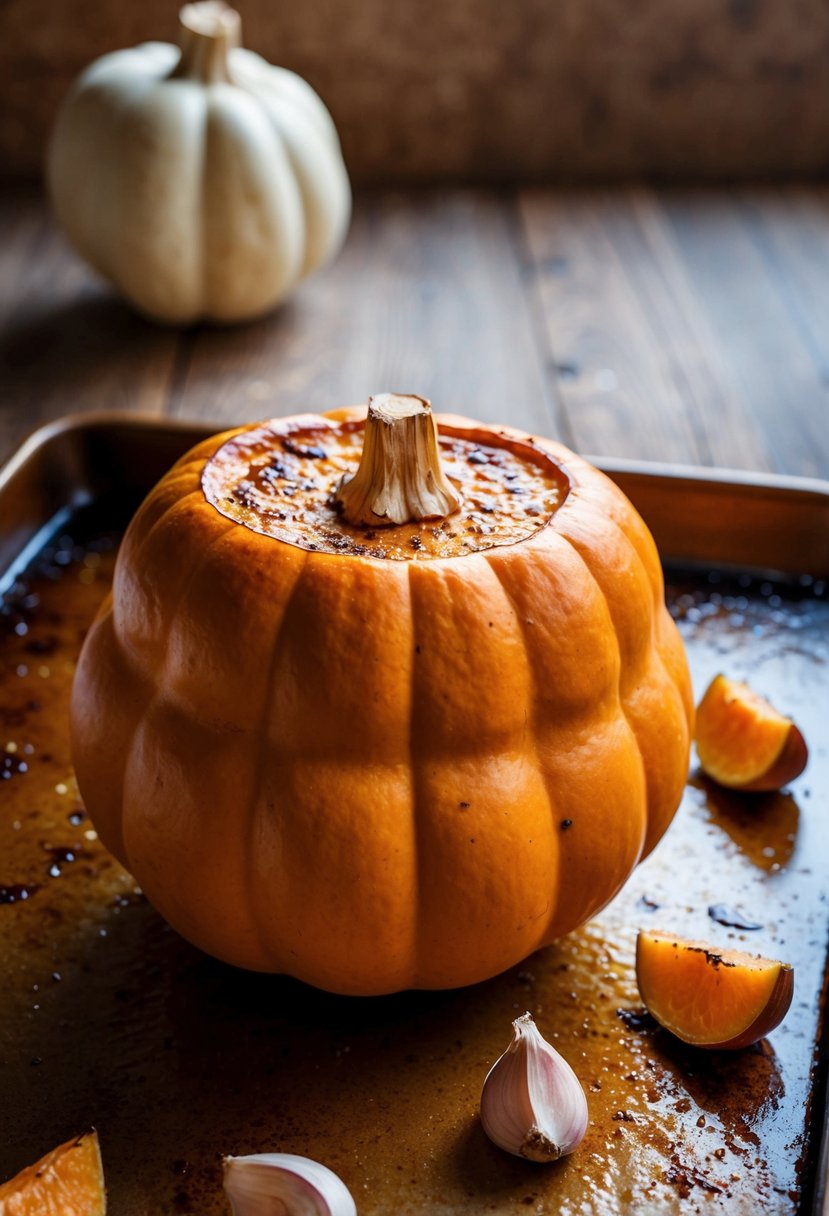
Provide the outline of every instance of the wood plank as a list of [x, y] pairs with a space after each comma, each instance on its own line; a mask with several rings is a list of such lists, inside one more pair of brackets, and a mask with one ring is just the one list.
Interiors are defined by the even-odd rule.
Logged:
[[[829, 186], [812, 185], [807, 186], [736, 191], [748, 231], [775, 282], [776, 286], [817, 365], [821, 384], [829, 388]], [[829, 410], [829, 393], [825, 409]]]
[[[713, 463], [710, 435], [688, 398], [686, 378], [676, 375], [682, 352], [672, 338], [683, 331], [677, 320], [682, 310], [675, 291], [639, 223], [631, 195], [593, 191], [564, 192], [534, 191], [522, 195], [522, 209], [531, 259], [531, 280], [544, 316], [552, 375], [556, 376], [577, 447], [595, 454], [667, 460], [683, 463]], [[752, 451], [748, 440], [749, 460], [762, 467], [762, 453]]]
[[[766, 190], [728, 197], [717, 191], [666, 191], [661, 202], [693, 288], [704, 307], [712, 331], [750, 410], [777, 470], [810, 476], [829, 477], [829, 386], [826, 381], [826, 319], [829, 315], [826, 290], [818, 287], [814, 269], [806, 273], [803, 262], [816, 256], [818, 242], [801, 234], [795, 238], [796, 216], [786, 219]], [[764, 230], [766, 214], [776, 235], [773, 243]], [[751, 213], [747, 215], [746, 199], [751, 198]]]
[[613, 241], [623, 258], [630, 278], [646, 309], [655, 338], [668, 361], [672, 378], [702, 447], [709, 455], [710, 463], [727, 468], [773, 469], [774, 459], [756, 425], [751, 402], [745, 396], [726, 352], [692, 283], [669, 224], [662, 201], [663, 193], [638, 188], [627, 193], [625, 208], [610, 205], [606, 223]]
[[[802, 212], [809, 209], [811, 247], [817, 233], [829, 243], [829, 218], [821, 209], [819, 193], [806, 190], [785, 226], [785, 243], [776, 225], [775, 265], [751, 224], [771, 247], [764, 218], [777, 216], [765, 193], [752, 192], [753, 218], [748, 214], [744, 193], [632, 190], [624, 192], [530, 193], [523, 196], [522, 209], [536, 275], [535, 288], [543, 310], [563, 398], [580, 446], [602, 453], [818, 475], [829, 474], [829, 435], [826, 423], [826, 366], [817, 355], [827, 353], [819, 317], [828, 315], [826, 282], [809, 263]], [[787, 401], [785, 417], [777, 405]]]
[[525, 192], [518, 206], [513, 195], [472, 192], [367, 195], [359, 200], [349, 244], [337, 263], [306, 283], [277, 314], [253, 325], [225, 330], [205, 327], [179, 334], [137, 318], [72, 255], [35, 195], [7, 196], [0, 206], [4, 242], [0, 248], [0, 455], [38, 423], [74, 410], [123, 407], [232, 421], [359, 400], [378, 388], [409, 389], [430, 395], [438, 406], [551, 433], [586, 452], [829, 475], [829, 193], [824, 187], [728, 192]]
[[179, 338], [175, 331], [156, 326], [133, 313], [73, 254], [56, 228], [43, 201], [32, 192], [5, 197], [0, 219], [3, 232], [9, 234], [0, 245], [0, 457], [4, 459], [25, 434], [47, 420], [75, 411], [120, 408], [160, 413], [167, 396]]
[[553, 435], [561, 432], [555, 399], [536, 345], [508, 203], [502, 196], [483, 193], [453, 192], [417, 196], [389, 193], [360, 199], [346, 248], [334, 264], [301, 286], [292, 299], [273, 316], [243, 328], [195, 332], [191, 359], [173, 395], [172, 411], [183, 416], [205, 416], [230, 423], [310, 409], [325, 409], [366, 400], [369, 394], [387, 390], [417, 393], [429, 397], [437, 410], [456, 411]]

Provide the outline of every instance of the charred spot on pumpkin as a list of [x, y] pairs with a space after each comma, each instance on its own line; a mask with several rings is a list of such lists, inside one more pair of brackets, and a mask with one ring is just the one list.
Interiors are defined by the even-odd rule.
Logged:
[[732, 967], [736, 966], [735, 962], [724, 959], [722, 955], [715, 951], [705, 950], [704, 953], [706, 963], [714, 968], [723, 967]]

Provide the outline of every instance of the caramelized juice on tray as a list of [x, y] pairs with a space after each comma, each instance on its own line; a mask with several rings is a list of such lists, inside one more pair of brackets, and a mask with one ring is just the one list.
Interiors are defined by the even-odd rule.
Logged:
[[[65, 1138], [95, 1124], [99, 1132], [113, 1212], [126, 1216], [154, 1213], [222, 1214], [221, 1154], [271, 1150], [300, 1153], [322, 1161], [343, 1176], [362, 1213], [593, 1213], [644, 1212], [793, 1213], [811, 1181], [806, 1130], [815, 1079], [811, 1075], [827, 936], [827, 756], [824, 705], [829, 674], [829, 605], [813, 586], [793, 596], [775, 584], [728, 585], [700, 577], [672, 585], [669, 593], [688, 646], [698, 692], [721, 668], [752, 681], [799, 719], [813, 747], [811, 767], [789, 792], [745, 797], [693, 780], [669, 835], [605, 913], [581, 930], [500, 977], [473, 989], [362, 1000], [331, 997], [284, 978], [239, 972], [199, 954], [165, 926], [127, 875], [104, 851], [76, 796], [65, 720], [73, 667], [83, 635], [111, 576], [113, 550], [107, 538], [79, 545], [62, 537], [8, 599], [0, 651], [0, 960], [0, 1040], [4, 1074], [0, 1112], [0, 1177], [5, 1178]], [[634, 984], [634, 943], [639, 926], [660, 928], [789, 960], [798, 972], [794, 1006], [773, 1039], [735, 1054], [699, 1052], [672, 1039], [646, 1016]], [[580, 1150], [553, 1167], [539, 1167], [504, 1155], [485, 1139], [476, 1116], [485, 1071], [509, 1043], [511, 1020], [526, 1010], [581, 1077], [592, 1122]], [[740, 909], [746, 929], [722, 925], [723, 907]]]

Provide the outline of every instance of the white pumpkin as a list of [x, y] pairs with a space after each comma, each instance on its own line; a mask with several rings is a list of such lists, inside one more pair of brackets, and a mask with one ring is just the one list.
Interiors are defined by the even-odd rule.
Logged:
[[49, 187], [58, 219], [78, 251], [141, 311], [168, 322], [187, 323], [203, 318], [224, 322], [252, 318], [271, 309], [299, 280], [338, 251], [347, 230], [352, 198], [335, 127], [320, 98], [303, 79], [240, 47], [240, 16], [218, 0], [203, 0], [181, 9], [181, 47], [152, 42], [98, 58], [77, 80], [57, 120], [48, 156]]

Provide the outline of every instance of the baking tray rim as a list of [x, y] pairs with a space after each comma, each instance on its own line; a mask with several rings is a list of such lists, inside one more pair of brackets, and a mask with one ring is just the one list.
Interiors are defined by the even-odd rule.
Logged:
[[[726, 487], [747, 491], [766, 491], [812, 495], [829, 500], [829, 480], [795, 475], [712, 466], [700, 466], [609, 456], [585, 454], [584, 458], [605, 473], [648, 478], [661, 477], [678, 483], [690, 481], [699, 489], [716, 491]], [[138, 411], [104, 410], [71, 412], [37, 427], [24, 437], [0, 468], [0, 491], [27, 461], [52, 440], [63, 434], [115, 428], [203, 434], [205, 438], [232, 428], [226, 420], [186, 419]]]

